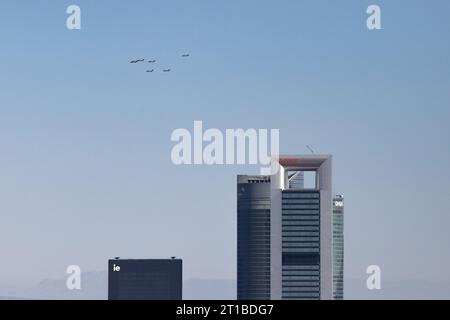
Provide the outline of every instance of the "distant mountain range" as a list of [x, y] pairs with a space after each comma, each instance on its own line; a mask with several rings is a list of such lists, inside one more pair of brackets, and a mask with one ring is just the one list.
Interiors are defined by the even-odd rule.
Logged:
[[82, 274], [82, 286], [81, 290], [68, 290], [66, 287], [66, 279], [45, 279], [33, 287], [25, 288], [12, 287], [6, 288], [0, 286], [0, 297], [8, 297], [5, 299], [10, 299], [16, 297], [20, 299], [49, 299], [64, 300], [68, 299], [85, 300], [102, 300], [107, 299], [107, 272], [86, 272]]
[[[28, 288], [23, 288], [0, 286], [0, 300], [22, 299], [45, 299], [66, 300], [64, 299], [77, 300], [83, 299], [90, 300], [103, 300], [107, 299], [107, 271], [101, 271], [99, 272], [85, 272], [82, 276], [82, 289], [70, 291], [66, 289], [66, 279], [45, 279], [35, 286]], [[450, 299], [450, 281], [434, 282], [416, 280], [408, 281], [382, 281], [382, 290], [368, 290], [365, 285], [365, 279], [359, 280], [345, 280], [345, 299]], [[183, 298], [187, 300], [217, 300], [221, 299], [228, 300], [232, 300], [236, 299], [236, 281], [225, 279], [190, 279], [183, 282]]]
[[[68, 290], [66, 287], [66, 279], [45, 279], [35, 286], [28, 288], [21, 288], [0, 286], [0, 300], [22, 299], [49, 299], [64, 300], [68, 299], [73, 300], [103, 300], [107, 299], [107, 291], [108, 283], [106, 270], [99, 272], [84, 272], [82, 275], [82, 286], [81, 290]], [[197, 279], [190, 279], [183, 282], [183, 298], [189, 300], [198, 300], [207, 299], [216, 300], [221, 299], [232, 300], [236, 299], [236, 285], [234, 280], [216, 279], [211, 280]]]
[[450, 281], [444, 280], [440, 282], [423, 280], [386, 280], [382, 281], [381, 288], [380, 290], [368, 290], [366, 286], [366, 279], [358, 280], [353, 279], [345, 281], [345, 286], [344, 291], [345, 295], [345, 299], [376, 300], [386, 299], [387, 300], [437, 300], [450, 299]]

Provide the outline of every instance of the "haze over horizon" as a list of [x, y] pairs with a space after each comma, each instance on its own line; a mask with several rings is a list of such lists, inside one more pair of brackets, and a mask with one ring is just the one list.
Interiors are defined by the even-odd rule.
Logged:
[[[0, 88], [0, 216], [0, 286], [30, 287], [46, 279], [64, 279], [67, 265], [77, 264], [84, 270], [105, 270], [109, 258], [168, 258], [175, 255], [184, 259], [184, 279], [236, 279], [236, 174], [259, 174], [259, 166], [175, 166], [170, 160], [172, 131], [180, 127], [193, 131], [193, 120], [201, 120], [206, 128], [280, 129], [280, 153], [285, 154], [309, 154], [308, 145], [318, 154], [333, 154], [333, 191], [345, 196], [345, 279], [365, 279], [367, 265], [380, 265], [384, 281], [448, 282], [449, 250], [450, 149], [448, 145], [450, 110], [450, 42], [445, 40], [450, 32], [450, 2], [375, 1], [382, 7], [383, 30], [373, 32], [366, 30], [366, 7], [373, 2], [352, 0], [341, 3], [296, 0], [231, 2], [215, 1], [134, 1], [132, 6], [122, 1], [75, 1], [82, 9], [82, 30], [68, 31], [65, 26], [67, 1], [18, 1], [5, 1], [0, 12]], [[157, 68], [171, 68], [170, 74], [150, 73], [128, 61], [140, 58], [157, 59]], [[189, 51], [188, 61], [179, 55]]]

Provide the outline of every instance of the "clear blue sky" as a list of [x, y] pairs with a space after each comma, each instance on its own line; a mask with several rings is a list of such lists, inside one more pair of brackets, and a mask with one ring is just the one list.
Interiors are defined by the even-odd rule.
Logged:
[[[84, 271], [106, 269], [107, 259], [116, 256], [138, 258], [181, 256], [184, 260], [185, 278], [236, 278], [236, 174], [258, 173], [259, 168], [240, 166], [208, 167], [174, 167], [170, 160], [170, 133], [177, 128], [192, 128], [193, 120], [202, 120], [207, 128], [280, 128], [281, 153], [307, 154], [306, 144], [313, 146], [317, 153], [334, 154], [334, 192], [345, 194], [346, 278], [364, 278], [367, 265], [379, 264], [385, 277], [393, 279], [449, 279], [450, 164], [450, 41], [449, 0], [417, 1], [220, 1], [216, 0], [182, 1], [1, 1], [0, 16], [0, 284], [33, 283], [49, 277], [63, 277], [68, 264], [79, 264]], [[374, 3], [381, 6], [383, 31], [369, 32], [366, 27], [366, 7]], [[67, 31], [65, 7], [74, 3], [82, 7], [82, 31]], [[157, 58], [157, 68], [172, 67], [172, 74], [145, 74], [143, 66], [129, 65], [130, 58]], [[192, 53], [189, 61], [178, 58], [183, 51]]]

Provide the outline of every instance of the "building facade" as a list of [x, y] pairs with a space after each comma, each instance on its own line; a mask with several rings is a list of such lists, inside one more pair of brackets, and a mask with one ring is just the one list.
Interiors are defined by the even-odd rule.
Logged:
[[320, 192], [313, 190], [308, 191], [300, 189], [288, 189], [282, 191], [282, 295], [282, 299], [320, 299], [320, 283]]
[[333, 298], [337, 300], [342, 300], [344, 297], [344, 197], [341, 195], [336, 195], [333, 200]]
[[142, 260], [120, 259], [108, 260], [108, 300], [182, 300], [182, 259], [156, 259]]
[[266, 300], [270, 299], [270, 208], [270, 176], [238, 176], [237, 189], [237, 223], [238, 227], [237, 234], [237, 267], [238, 271], [237, 278], [237, 298], [240, 300]]
[[[238, 176], [238, 183], [238, 299], [333, 299], [332, 253], [332, 192], [331, 188], [332, 162], [331, 156], [314, 156], [282, 156], [275, 160], [272, 176]], [[306, 171], [315, 171], [315, 185], [309, 189], [304, 187], [303, 178]]]

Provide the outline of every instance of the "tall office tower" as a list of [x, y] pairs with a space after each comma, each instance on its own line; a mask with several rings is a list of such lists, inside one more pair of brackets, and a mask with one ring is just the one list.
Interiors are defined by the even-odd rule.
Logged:
[[270, 200], [270, 177], [266, 176], [238, 176], [237, 189], [237, 216], [238, 224], [237, 241], [238, 245], [237, 250], [237, 264], [238, 275], [237, 296], [239, 300], [265, 300], [270, 299]]
[[333, 226], [333, 298], [337, 300], [342, 300], [344, 296], [344, 199], [342, 195], [336, 195], [333, 200], [333, 216], [332, 220]]
[[[308, 155], [306, 156], [282, 156], [274, 161], [274, 174], [270, 176], [250, 177], [238, 176], [238, 299], [248, 299], [254, 297], [244, 293], [260, 293], [263, 298], [278, 299], [333, 299], [332, 274], [332, 188], [332, 156]], [[303, 183], [293, 183], [293, 178], [303, 177], [306, 170], [315, 172], [315, 185], [310, 188], [305, 188]], [[253, 247], [264, 248], [259, 256], [259, 251], [253, 251]], [[254, 182], [258, 180], [265, 182]]]
[[289, 177], [289, 188], [294, 189], [303, 189], [304, 187], [304, 172], [300, 171], [299, 171], [292, 173]]
[[117, 258], [108, 262], [108, 300], [182, 300], [182, 259], [176, 259], [126, 260]]

